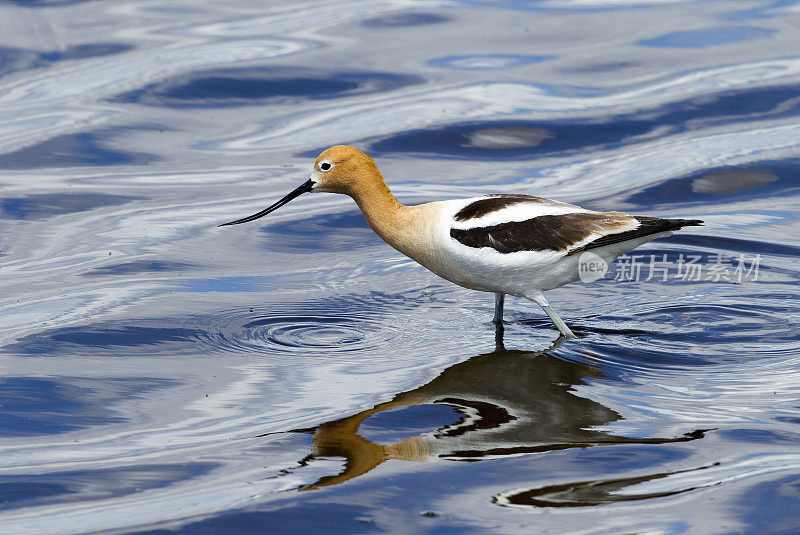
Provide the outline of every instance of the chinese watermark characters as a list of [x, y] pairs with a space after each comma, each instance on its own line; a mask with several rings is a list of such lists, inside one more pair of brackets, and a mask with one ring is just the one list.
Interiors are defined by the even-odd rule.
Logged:
[[616, 281], [656, 281], [665, 282], [671, 279], [689, 282], [725, 282], [738, 284], [747, 281], [758, 281], [761, 254], [751, 255], [741, 254], [734, 256], [716, 253], [711, 255], [689, 254], [670, 255], [666, 254], [635, 255], [623, 255], [610, 265], [597, 255], [588, 251], [579, 256], [578, 267], [580, 281], [589, 283], [608, 275]]

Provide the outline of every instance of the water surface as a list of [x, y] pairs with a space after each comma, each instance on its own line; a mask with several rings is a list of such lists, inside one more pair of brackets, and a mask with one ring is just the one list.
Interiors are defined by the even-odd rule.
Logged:
[[[800, 230], [800, 16], [794, 2], [445, 2], [155, 3], [133, 2], [10, 2], [0, 8], [0, 517], [4, 533], [235, 533], [268, 532], [515, 533], [795, 533], [800, 531], [800, 345], [798, 341]], [[337, 143], [355, 144], [375, 157], [399, 199], [410, 203], [495, 192], [539, 194], [591, 208], [665, 217], [702, 218], [708, 224], [644, 245], [594, 284], [576, 283], [551, 292], [548, 298], [581, 338], [561, 343], [538, 306], [509, 298], [503, 337], [490, 324], [494, 297], [454, 287], [395, 252], [372, 233], [349, 198], [310, 194], [249, 225], [220, 228], [216, 225], [257, 211], [306, 180], [316, 153]]]

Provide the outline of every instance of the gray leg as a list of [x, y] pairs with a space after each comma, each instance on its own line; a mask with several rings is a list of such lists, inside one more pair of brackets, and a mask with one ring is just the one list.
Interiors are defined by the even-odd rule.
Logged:
[[544, 311], [554, 324], [562, 335], [566, 338], [576, 338], [576, 336], [550, 306], [548, 302], [541, 293], [537, 293], [527, 297], [541, 306]]
[[505, 294], [501, 293], [495, 293], [495, 308], [493, 321], [495, 324], [502, 325], [503, 317], [504, 300]]
[[505, 351], [504, 340], [504, 325], [501, 323], [495, 325], [496, 330], [495, 331], [495, 351]]

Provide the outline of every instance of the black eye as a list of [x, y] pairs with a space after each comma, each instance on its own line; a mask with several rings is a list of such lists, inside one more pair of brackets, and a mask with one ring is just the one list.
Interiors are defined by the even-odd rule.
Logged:
[[321, 162], [319, 166], [320, 170], [325, 171], [326, 171], [330, 170], [332, 166], [331, 163], [327, 162]]

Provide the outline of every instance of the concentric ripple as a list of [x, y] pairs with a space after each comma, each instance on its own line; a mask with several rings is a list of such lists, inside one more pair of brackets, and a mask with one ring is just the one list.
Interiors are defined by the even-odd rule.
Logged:
[[300, 354], [353, 352], [374, 349], [385, 344], [393, 344], [400, 333], [396, 328], [376, 318], [358, 314], [320, 313], [248, 313], [238, 310], [222, 312], [215, 326], [204, 333], [205, 342], [225, 351], [267, 354], [278, 352], [288, 352]]

